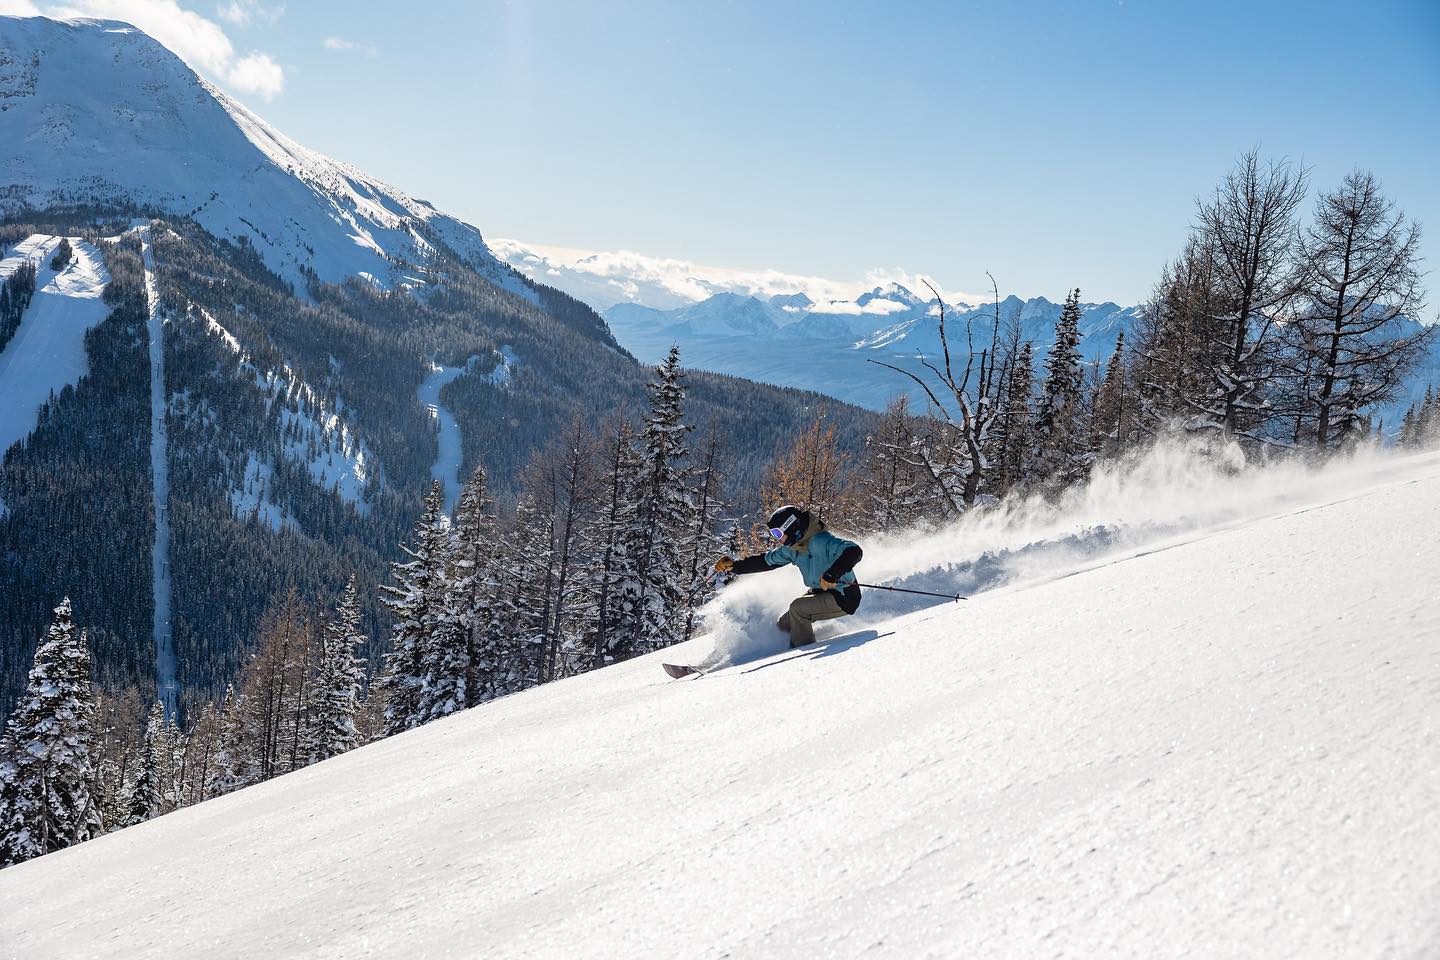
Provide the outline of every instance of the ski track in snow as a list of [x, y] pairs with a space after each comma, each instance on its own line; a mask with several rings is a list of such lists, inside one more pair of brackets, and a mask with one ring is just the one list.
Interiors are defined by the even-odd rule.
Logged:
[[109, 276], [98, 248], [77, 238], [70, 238], [74, 255], [70, 264], [58, 274], [49, 266], [61, 238], [36, 234], [19, 243], [0, 263], [0, 277], [8, 277], [25, 260], [34, 261], [38, 266], [35, 295], [24, 313], [19, 328], [0, 355], [0, 459], [16, 443], [23, 441], [35, 430], [40, 409], [48, 399], [68, 385], [74, 385], [89, 372], [84, 335], [106, 317], [110, 310], [101, 297]]
[[[1440, 940], [1436, 877], [1440, 875], [1440, 600], [1433, 583], [1440, 561], [1440, 454], [1346, 466], [1277, 498], [1256, 477], [1235, 479], [1251, 496], [1212, 506], [1230, 525], [1192, 531], [1096, 566], [1022, 578], [971, 600], [833, 628], [813, 649], [776, 654], [699, 679], [667, 681], [659, 661], [702, 657], [709, 638], [500, 700], [250, 789], [0, 872], [0, 943], [23, 958], [150, 957], [755, 957], [1362, 958], [1434, 956]], [[1129, 519], [1158, 512], [1162, 497], [1136, 507]]]
[[157, 695], [163, 704], [167, 717], [175, 718], [177, 707], [176, 658], [173, 639], [170, 557], [171, 532], [168, 511], [168, 440], [166, 430], [166, 391], [164, 357], [164, 319], [161, 315], [154, 278], [154, 265], [149, 225], [140, 224], [135, 228], [141, 240], [148, 314], [148, 331], [150, 363], [151, 431], [151, 463], [155, 538], [152, 551], [153, 608], [154, 612], [153, 626]]

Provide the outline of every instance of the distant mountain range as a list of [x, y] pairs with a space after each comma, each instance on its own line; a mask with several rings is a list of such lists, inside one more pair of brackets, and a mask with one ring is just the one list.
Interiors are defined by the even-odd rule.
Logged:
[[[939, 301], [896, 282], [880, 284], [856, 296], [813, 298], [804, 288], [833, 290], [837, 283], [775, 271], [721, 271], [684, 262], [624, 253], [561, 257], [542, 246], [507, 240], [495, 243], [496, 254], [522, 273], [555, 285], [599, 309], [619, 342], [639, 358], [652, 363], [677, 343], [687, 366], [822, 392], [844, 401], [879, 410], [901, 392], [922, 404], [925, 396], [910, 379], [868, 361], [876, 360], [922, 373], [921, 357], [936, 363], [942, 352], [939, 336]], [[1080, 350], [1087, 364], [1107, 361], [1121, 332], [1132, 345], [1141, 307], [1104, 302], [1082, 304]], [[1018, 321], [1021, 338], [1032, 343], [1037, 371], [1050, 350], [1061, 305], [1046, 298], [1009, 295], [998, 304], [1002, 325]], [[968, 328], [974, 327], [976, 351], [987, 349], [996, 304], [956, 300], [945, 305], [952, 358], [960, 365]], [[1421, 398], [1428, 384], [1440, 384], [1440, 344], [1440, 339], [1412, 378], [1405, 396], [1378, 412], [1392, 434], [1407, 408]]]
[[[767, 382], [781, 382], [816, 390], [857, 405], [879, 409], [900, 392], [915, 396], [919, 388], [896, 372], [867, 361], [872, 359], [924, 373], [918, 359], [922, 357], [938, 362], [942, 352], [939, 336], [939, 300], [922, 298], [897, 283], [870, 290], [853, 300], [813, 304], [804, 295], [763, 300], [726, 293], [680, 309], [660, 310], [629, 304], [615, 304], [603, 314], [618, 340], [643, 360], [661, 354], [676, 342], [687, 364]], [[1139, 309], [1108, 303], [1083, 305], [1081, 351], [1087, 361], [1101, 362], [1113, 351], [1117, 333], [1131, 330]], [[1018, 321], [1022, 338], [1031, 341], [1038, 356], [1044, 357], [1051, 345], [1061, 306], [1043, 297], [1026, 300], [1011, 295], [998, 304], [1002, 325]], [[967, 349], [988, 350], [995, 306], [958, 303], [945, 306], [952, 358], [960, 365]], [[973, 325], [978, 340], [967, 348], [965, 331]]]

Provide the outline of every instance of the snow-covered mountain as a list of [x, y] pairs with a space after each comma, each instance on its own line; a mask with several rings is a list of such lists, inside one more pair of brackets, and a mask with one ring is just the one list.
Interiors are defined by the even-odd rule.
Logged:
[[[1440, 867], [1440, 767], [1433, 761], [1440, 714], [1440, 599], [1432, 580], [1440, 561], [1440, 455], [1349, 464], [1324, 473], [1206, 470], [1187, 460], [1132, 465], [1054, 515], [967, 525], [935, 539], [866, 543], [865, 579], [971, 589], [968, 603], [908, 609], [872, 591], [856, 620], [829, 625], [815, 648], [784, 652], [768, 618], [799, 584], [785, 571], [740, 582], [711, 611], [711, 633], [690, 644], [502, 699], [297, 772], [0, 872], [0, 944], [26, 960], [158, 957], [876, 957], [1366, 958], [1431, 956], [1440, 936], [1433, 886]], [[701, 679], [666, 681], [660, 659], [701, 660], [714, 649], [730, 664]]]
[[[939, 303], [892, 281], [869, 290], [851, 300], [833, 299], [817, 304], [804, 294], [766, 298], [723, 292], [686, 307], [664, 310], [623, 302], [603, 312], [618, 340], [642, 360], [652, 361], [677, 343], [688, 365], [758, 380], [801, 385], [871, 409], [882, 409], [891, 397], [903, 392], [923, 403], [914, 385], [893, 372], [866, 361], [873, 359], [915, 369], [917, 357], [937, 358], [942, 354], [938, 325]], [[1132, 331], [1140, 309], [1107, 302], [1082, 304], [1080, 349], [1087, 362], [1102, 362], [1112, 353], [1118, 333]], [[1025, 300], [1011, 295], [998, 304], [1002, 325], [1018, 322], [1021, 337], [1033, 343], [1038, 363], [1049, 351], [1061, 305], [1042, 297]], [[965, 348], [965, 330], [970, 326], [985, 340], [974, 349], [989, 349], [995, 304], [946, 303], [952, 355]]]
[[128, 24], [111, 21], [0, 17], [0, 214], [24, 206], [125, 202], [159, 213], [191, 217], [212, 234], [252, 246], [270, 268], [302, 290], [308, 271], [331, 283], [360, 274], [387, 288], [422, 280], [398, 262], [420, 263], [434, 246], [441, 243], [487, 277], [516, 292], [534, 297], [525, 283], [492, 256], [478, 230], [352, 167], [299, 145], [200, 77], [158, 42]]

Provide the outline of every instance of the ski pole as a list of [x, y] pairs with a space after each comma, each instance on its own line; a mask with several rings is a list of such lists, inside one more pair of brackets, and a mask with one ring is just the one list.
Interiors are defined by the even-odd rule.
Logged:
[[967, 600], [968, 597], [961, 595], [954, 595], [887, 586], [862, 583], [856, 583], [859, 587], [867, 589], [876, 589], [942, 598], [954, 601]]

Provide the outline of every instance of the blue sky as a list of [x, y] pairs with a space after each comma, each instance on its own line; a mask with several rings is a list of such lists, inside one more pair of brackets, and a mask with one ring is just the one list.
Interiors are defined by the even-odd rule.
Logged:
[[[1077, 284], [1089, 299], [1139, 300], [1183, 239], [1195, 201], [1250, 145], [1309, 164], [1317, 187], [1330, 187], [1355, 164], [1373, 169], [1406, 212], [1431, 225], [1430, 261], [1440, 255], [1440, 2], [1115, 2], [909, 3], [657, 2], [435, 2], [187, 0], [181, 6], [217, 23], [233, 45], [235, 58], [261, 51], [283, 71], [283, 89], [265, 99], [256, 87], [238, 92], [258, 112], [303, 143], [350, 162], [478, 225], [487, 235], [597, 250], [627, 249], [722, 266], [861, 278], [869, 269], [894, 267], [938, 277], [947, 289], [981, 290], [989, 268], [1005, 289], [1057, 298]], [[81, 7], [174, 6], [175, 0], [72, 0]]]

